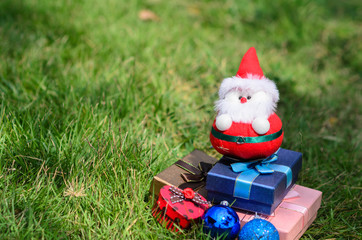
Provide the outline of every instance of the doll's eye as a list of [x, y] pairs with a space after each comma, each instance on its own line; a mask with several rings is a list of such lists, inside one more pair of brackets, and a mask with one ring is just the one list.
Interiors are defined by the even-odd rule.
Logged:
[[250, 100], [251, 98], [251, 96], [247, 96], [247, 99]]
[[239, 96], [239, 101], [242, 97], [243, 96]]

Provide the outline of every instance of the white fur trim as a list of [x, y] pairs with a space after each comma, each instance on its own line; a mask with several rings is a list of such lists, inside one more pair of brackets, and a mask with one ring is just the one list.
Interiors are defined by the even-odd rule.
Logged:
[[223, 114], [216, 117], [216, 123], [215, 123], [218, 130], [223, 131], [224, 131], [230, 128], [232, 124], [232, 120], [230, 116], [227, 114]]
[[[224, 114], [228, 114], [234, 122], [252, 123], [258, 117], [266, 119], [275, 111], [277, 103], [273, 101], [271, 94], [267, 93], [262, 90], [257, 91], [249, 89], [245, 90], [242, 90], [238, 88], [233, 88], [228, 92], [227, 92], [225, 97], [218, 100], [215, 104], [215, 109], [218, 113], [218, 117]], [[244, 103], [241, 103], [239, 99], [240, 95], [244, 97], [250, 96], [251, 98]]]
[[268, 120], [267, 119], [258, 117], [252, 123], [252, 127], [256, 133], [257, 132], [259, 135], [263, 135], [268, 132], [270, 128], [270, 124]]
[[273, 102], [276, 103], [279, 101], [279, 92], [277, 88], [275, 83], [267, 78], [264, 77], [260, 78], [260, 76], [254, 76], [248, 73], [247, 78], [233, 77], [224, 79], [220, 87], [219, 92], [219, 99], [223, 99], [227, 93], [231, 90], [235, 89], [239, 89], [243, 90], [256, 92], [260, 91], [264, 91], [266, 93], [271, 96]]

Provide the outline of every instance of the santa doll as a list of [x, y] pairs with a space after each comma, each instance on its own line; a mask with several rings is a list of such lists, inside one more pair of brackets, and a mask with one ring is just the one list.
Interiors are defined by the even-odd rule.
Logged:
[[279, 92], [274, 82], [265, 77], [261, 68], [257, 57], [255, 48], [251, 47], [246, 53], [242, 59], [236, 76], [224, 79], [219, 90], [219, 99], [216, 103], [215, 108], [217, 115], [212, 127], [210, 135], [210, 139], [213, 146], [218, 152], [224, 155], [236, 158], [241, 161], [246, 161], [268, 157], [277, 151], [281, 145], [283, 138], [282, 123], [279, 117], [275, 113], [276, 108], [279, 97]]

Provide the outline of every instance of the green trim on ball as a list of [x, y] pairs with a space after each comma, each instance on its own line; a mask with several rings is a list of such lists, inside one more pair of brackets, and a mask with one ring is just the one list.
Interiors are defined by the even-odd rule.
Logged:
[[251, 137], [235, 136], [224, 134], [220, 132], [219, 132], [212, 127], [211, 132], [214, 137], [218, 139], [230, 142], [235, 142], [239, 144], [248, 143], [258, 143], [271, 141], [276, 139], [281, 136], [283, 132], [282, 128], [277, 132], [272, 134], [255, 137]]

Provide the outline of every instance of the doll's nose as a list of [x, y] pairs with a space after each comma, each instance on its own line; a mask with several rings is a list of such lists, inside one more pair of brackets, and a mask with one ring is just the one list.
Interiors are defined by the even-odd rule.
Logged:
[[246, 103], [247, 102], [247, 98], [243, 97], [240, 99], [241, 104], [242, 103]]

